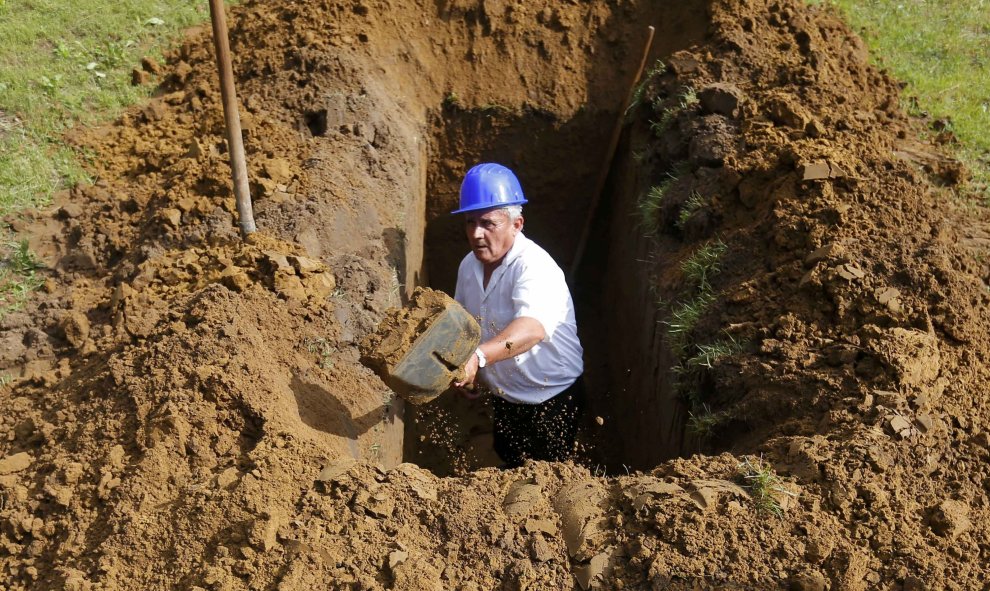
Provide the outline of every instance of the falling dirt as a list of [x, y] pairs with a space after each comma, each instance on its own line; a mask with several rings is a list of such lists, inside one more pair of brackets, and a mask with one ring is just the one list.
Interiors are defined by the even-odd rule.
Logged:
[[[232, 43], [260, 236], [245, 243], [237, 235], [209, 37], [195, 30], [164, 66], [155, 98], [105, 128], [80, 132], [73, 140], [92, 153], [94, 182], [61, 195], [53, 209], [12, 221], [48, 264], [46, 285], [29, 306], [0, 320], [0, 367], [15, 380], [0, 390], [0, 587], [8, 589], [707, 589], [986, 589], [989, 473], [987, 214], [952, 191], [965, 172], [924, 142], [899, 107], [898, 85], [870, 65], [862, 42], [827, 10], [788, 0], [725, 0], [673, 6], [626, 0], [541, 6], [484, 0], [414, 3], [323, 1], [274, 5], [249, 2], [232, 10]], [[648, 24], [659, 28], [653, 57], [665, 60], [632, 109], [575, 292], [591, 388], [586, 464], [530, 463], [516, 470], [462, 470], [485, 465], [484, 405], [453, 397], [413, 415], [359, 359], [358, 343], [422, 284], [447, 289], [466, 248], [451, 211], [460, 175], [477, 160], [500, 160], [518, 170], [527, 191], [526, 232], [568, 266], [592, 196], [589, 192]], [[705, 281], [712, 295], [688, 330], [671, 331], [701, 288], [684, 267], [705, 246], [723, 253]], [[462, 471], [440, 478], [424, 467], [451, 461]], [[643, 196], [663, 183], [663, 197], [647, 208]], [[781, 481], [758, 479], [772, 467]]]

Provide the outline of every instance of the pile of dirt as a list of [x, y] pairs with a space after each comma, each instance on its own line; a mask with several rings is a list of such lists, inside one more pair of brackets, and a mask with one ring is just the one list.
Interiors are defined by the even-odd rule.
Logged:
[[[247, 4], [233, 10], [232, 38], [259, 226], [267, 233], [243, 244], [236, 234], [209, 38], [195, 30], [165, 68], [158, 96], [108, 128], [83, 132], [75, 141], [93, 151], [95, 183], [61, 196], [56, 209], [18, 223], [50, 266], [48, 283], [30, 307], [4, 318], [0, 366], [18, 379], [0, 392], [5, 437], [0, 443], [0, 581], [8, 589], [423, 589], [716, 588], [867, 589], [980, 588], [987, 559], [990, 413], [985, 398], [988, 306], [985, 212], [950, 198], [951, 165], [920, 143], [898, 107], [897, 85], [869, 65], [862, 44], [833, 14], [794, 0], [721, 0], [684, 8], [628, 0], [549, 7], [499, 2], [327, 2]], [[583, 313], [590, 376], [601, 386], [592, 400], [609, 466], [627, 464], [646, 471], [604, 478], [597, 468], [545, 463], [440, 478], [403, 460], [403, 406], [359, 360], [358, 341], [427, 278], [423, 251], [448, 249], [460, 235], [440, 218], [457, 196], [449, 187], [475, 156], [496, 155], [524, 170], [550, 170], [529, 211], [533, 236], [567, 252], [590, 197], [587, 174], [568, 175], [568, 168], [597, 170], [606, 136], [646, 22], [671, 29], [656, 51], [666, 65], [646, 86], [618, 163], [586, 276], [604, 286], [596, 314]], [[679, 334], [670, 330], [702, 285], [683, 267], [704, 246], [722, 253], [703, 280], [710, 292], [693, 323]], [[556, 133], [596, 148], [551, 162], [521, 146]], [[471, 130], [498, 134], [494, 153], [467, 143]], [[708, 416], [707, 431], [684, 435], [687, 412]], [[431, 273], [450, 279], [449, 255], [429, 257]], [[670, 175], [676, 177], [652, 206], [641, 198]], [[728, 353], [699, 359], [698, 353], [728, 343]], [[695, 448], [712, 452], [660, 462]]]
[[[981, 253], [986, 247], [986, 210], [968, 205], [943, 186], [961, 177], [918, 162], [946, 161], [931, 147], [922, 146], [898, 106], [898, 85], [868, 65], [862, 43], [837, 21], [794, 4], [732, 2], [730, 11], [715, 10], [708, 46], [674, 54], [644, 94], [648, 119], [630, 135], [631, 156], [621, 166], [612, 209], [603, 311], [608, 355], [605, 384], [616, 394], [595, 409], [615, 428], [613, 455], [640, 469], [694, 451], [760, 454], [789, 482], [801, 486], [797, 502], [838, 528], [837, 537], [812, 535], [803, 541], [805, 564], [790, 573], [792, 588], [980, 588], [986, 556], [988, 471], [982, 466], [987, 419], [986, 318], [990, 272]], [[789, 514], [783, 519], [799, 531], [808, 525]], [[643, 232], [629, 233], [629, 218], [639, 220]], [[775, 534], [763, 543], [769, 552], [779, 539]], [[719, 526], [741, 531], [730, 519]]]

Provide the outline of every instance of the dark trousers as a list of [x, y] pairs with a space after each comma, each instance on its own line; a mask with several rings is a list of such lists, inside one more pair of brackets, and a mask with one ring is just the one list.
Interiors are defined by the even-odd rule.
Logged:
[[549, 461], [566, 461], [573, 456], [579, 419], [584, 406], [585, 390], [582, 377], [577, 379], [574, 384], [552, 398], [540, 404], [523, 404], [509, 402], [499, 397], [493, 397], [494, 413], [494, 450], [509, 468], [521, 466], [526, 459]]

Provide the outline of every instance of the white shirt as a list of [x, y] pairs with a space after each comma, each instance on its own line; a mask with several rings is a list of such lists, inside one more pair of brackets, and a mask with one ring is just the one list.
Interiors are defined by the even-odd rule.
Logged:
[[483, 343], [496, 336], [518, 317], [530, 317], [540, 322], [546, 333], [545, 339], [527, 351], [512, 358], [488, 365], [479, 371], [478, 378], [497, 395], [511, 402], [533, 404], [544, 402], [572, 385], [583, 372], [583, 351], [577, 335], [573, 303], [562, 271], [544, 249], [519, 232], [502, 262], [491, 275], [487, 289], [483, 285], [484, 272], [482, 263], [470, 252], [459, 265], [455, 299], [480, 322]]

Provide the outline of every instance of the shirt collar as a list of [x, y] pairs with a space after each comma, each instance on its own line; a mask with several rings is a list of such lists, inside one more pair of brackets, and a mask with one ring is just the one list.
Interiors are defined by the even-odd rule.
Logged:
[[529, 239], [520, 231], [515, 238], [513, 245], [507, 253], [503, 261], [502, 265], [507, 265], [513, 261], [516, 258], [521, 255], [528, 245]]

